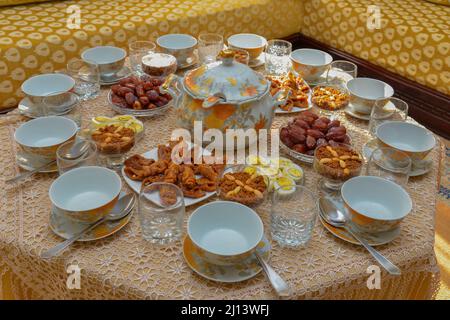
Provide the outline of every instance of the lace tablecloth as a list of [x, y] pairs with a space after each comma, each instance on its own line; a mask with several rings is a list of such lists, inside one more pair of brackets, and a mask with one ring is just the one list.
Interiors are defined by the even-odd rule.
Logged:
[[[44, 260], [39, 257], [40, 253], [61, 241], [49, 228], [49, 215], [50, 205], [48, 189], [57, 174], [38, 174], [16, 187], [5, 186], [4, 181], [20, 172], [15, 161], [16, 148], [13, 137], [14, 131], [26, 118], [13, 114], [17, 111], [0, 119], [0, 161], [2, 172], [0, 179], [0, 293], [5, 298], [59, 298], [112, 299], [116, 298], [201, 299], [265, 299], [277, 298], [263, 273], [247, 281], [234, 284], [216, 283], [202, 278], [191, 271], [183, 259], [181, 243], [165, 247], [150, 245], [142, 239], [136, 212], [127, 226], [109, 238], [89, 243], [76, 243], [55, 260]], [[432, 152], [433, 168], [427, 175], [411, 179], [408, 188], [414, 203], [414, 209], [402, 224], [400, 236], [390, 243], [377, 248], [402, 269], [402, 277], [392, 277], [382, 270], [381, 289], [369, 290], [367, 286], [367, 268], [375, 263], [371, 256], [362, 247], [350, 244], [334, 237], [318, 221], [315, 225], [312, 238], [306, 247], [297, 249], [282, 248], [272, 241], [270, 263], [293, 287], [293, 298], [432, 298], [437, 288], [438, 274], [433, 247], [435, 204], [441, 152], [441, 147], [437, 146]], [[133, 152], [142, 153], [169, 139], [171, 131], [176, 126], [174, 113], [170, 112], [164, 116], [145, 120], [145, 135]], [[114, 115], [106, 100], [107, 90], [103, 90], [99, 97], [83, 104], [78, 112], [83, 114], [84, 126], [93, 115]], [[354, 144], [360, 148], [367, 139], [367, 122], [346, 118], [346, 126], [350, 130]], [[68, 265], [78, 265], [81, 269], [81, 288], [69, 290], [66, 284]], [[306, 174], [306, 186], [317, 193], [317, 175], [310, 166], [301, 164]], [[269, 214], [267, 206], [259, 210], [269, 239]], [[289, 116], [277, 116], [273, 128], [288, 120]], [[186, 219], [193, 210], [195, 206], [187, 208]], [[124, 191], [130, 191], [124, 182]]]

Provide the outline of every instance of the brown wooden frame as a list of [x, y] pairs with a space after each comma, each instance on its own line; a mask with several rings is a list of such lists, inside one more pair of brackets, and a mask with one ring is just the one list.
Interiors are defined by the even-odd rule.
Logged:
[[334, 59], [347, 60], [355, 63], [358, 67], [358, 76], [376, 78], [388, 83], [395, 89], [395, 95], [408, 103], [409, 107], [409, 115], [417, 121], [441, 136], [450, 139], [450, 96], [449, 96], [394, 73], [360, 58], [322, 43], [299, 33], [287, 37], [287, 39], [293, 43], [293, 49], [305, 47], [319, 49], [330, 53]]

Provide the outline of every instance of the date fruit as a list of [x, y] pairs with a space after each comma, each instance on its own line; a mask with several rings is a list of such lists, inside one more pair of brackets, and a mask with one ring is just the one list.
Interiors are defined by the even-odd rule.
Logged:
[[146, 77], [140, 78], [133, 76], [121, 80], [118, 84], [111, 86], [111, 99], [112, 103], [121, 107], [133, 109], [137, 110], [152, 109], [165, 106], [172, 100], [172, 96], [165, 93], [160, 93], [159, 87], [163, 84], [163, 79], [158, 79]]

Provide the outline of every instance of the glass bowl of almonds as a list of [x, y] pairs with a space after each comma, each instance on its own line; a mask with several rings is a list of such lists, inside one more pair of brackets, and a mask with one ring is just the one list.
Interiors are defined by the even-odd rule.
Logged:
[[335, 191], [339, 190], [344, 182], [353, 177], [360, 175], [363, 164], [363, 159], [360, 153], [355, 150], [352, 146], [340, 143], [334, 143], [331, 145], [324, 145], [316, 148], [314, 156], [313, 167], [318, 174], [322, 176], [319, 186], [323, 191]]
[[107, 167], [111, 169], [119, 169], [122, 165], [128, 152], [131, 151], [135, 144], [136, 134], [134, 130], [117, 123], [114, 123], [99, 127], [91, 126], [90, 134], [89, 138], [96, 143], [99, 156], [99, 160]]
[[234, 165], [226, 168], [219, 177], [217, 183], [217, 191], [218, 197], [222, 200], [238, 202], [248, 206], [256, 206], [264, 202], [267, 196], [269, 179], [266, 176], [254, 171], [250, 170], [251, 166], [245, 165]]

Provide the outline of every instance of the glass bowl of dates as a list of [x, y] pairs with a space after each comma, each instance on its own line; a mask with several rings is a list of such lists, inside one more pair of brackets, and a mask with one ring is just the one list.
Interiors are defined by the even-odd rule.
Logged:
[[330, 114], [335, 111], [341, 110], [347, 106], [350, 100], [349, 94], [346, 89], [338, 86], [326, 85], [319, 85], [313, 88], [311, 101], [314, 106], [321, 110], [321, 113], [326, 114]]
[[317, 147], [315, 151], [313, 167], [318, 174], [323, 178], [319, 183], [320, 188], [325, 191], [333, 190], [334, 191], [339, 190], [344, 182], [353, 177], [360, 175], [361, 169], [364, 161], [360, 153], [349, 145], [341, 143], [338, 143], [333, 145], [326, 145]]
[[118, 84], [112, 86], [108, 96], [108, 99], [112, 109], [120, 114], [128, 114], [138, 117], [155, 116], [165, 114], [168, 108], [172, 106], [176, 96], [175, 92], [171, 89], [168, 89], [163, 92], [160, 88], [164, 81], [163, 78], [144, 76], [140, 78], [138, 77], [132, 76], [121, 80]]
[[247, 165], [233, 165], [224, 170], [218, 179], [217, 184], [217, 193], [219, 198], [223, 200], [237, 202], [249, 206], [256, 206], [264, 202], [268, 191], [268, 180], [266, 176], [256, 172], [252, 174], [248, 169], [246, 171]]
[[333, 119], [323, 116], [319, 117], [316, 113], [309, 111], [303, 111], [280, 130], [280, 144], [283, 151], [290, 156], [303, 162], [312, 164], [314, 160], [314, 153], [317, 147], [324, 145], [335, 145], [339, 143], [350, 144], [351, 139], [347, 132], [346, 127], [341, 124], [339, 120]]

